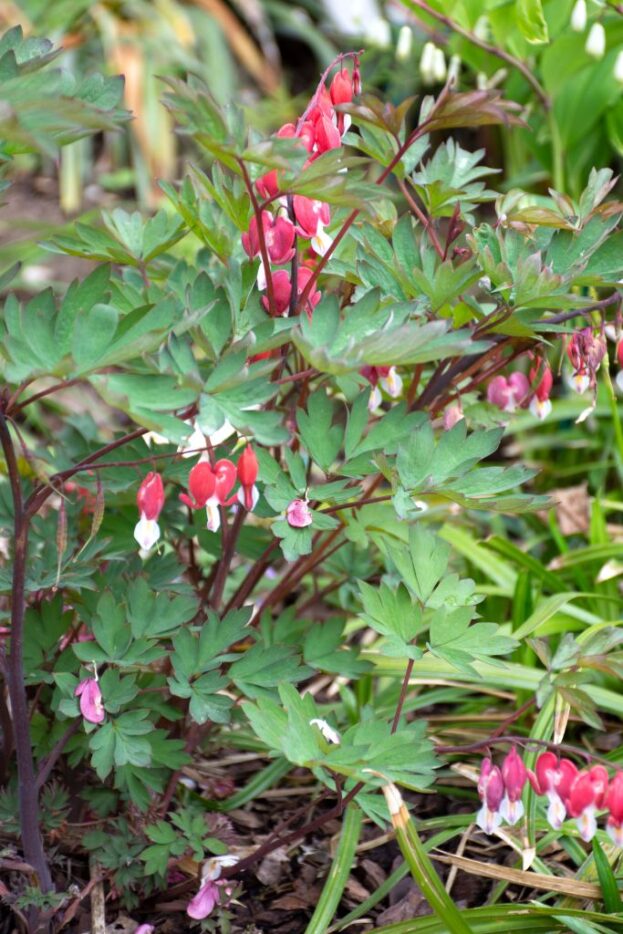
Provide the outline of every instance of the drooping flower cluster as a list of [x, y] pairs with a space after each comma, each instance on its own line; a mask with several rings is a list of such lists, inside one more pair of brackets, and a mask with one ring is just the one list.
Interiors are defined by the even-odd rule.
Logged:
[[[220, 459], [213, 466], [206, 460], [200, 460], [190, 471], [188, 481], [188, 493], [180, 493], [180, 500], [193, 510], [205, 508], [207, 515], [207, 528], [211, 531], [218, 531], [221, 523], [220, 509], [237, 501], [248, 511], [253, 511], [259, 498], [256, 482], [259, 468], [257, 458], [251, 445], [247, 443], [236, 464], [228, 459]], [[138, 489], [137, 502], [140, 517], [135, 529], [134, 536], [143, 552], [147, 552], [160, 539], [160, 529], [157, 521], [165, 502], [164, 488], [161, 476], [155, 472], [149, 472]], [[241, 485], [235, 495], [229, 496], [237, 481]]]
[[[258, 464], [256, 456], [251, 446], [247, 445], [241, 455], [236, 466], [230, 459], [220, 459], [213, 466], [207, 461], [200, 461], [190, 470], [188, 482], [189, 495], [185, 493], [180, 494], [180, 500], [192, 510], [206, 508], [207, 528], [212, 532], [218, 531], [221, 523], [221, 508], [228, 506], [237, 501], [248, 511], [252, 511], [257, 504], [259, 493], [255, 484], [258, 473]], [[236, 494], [230, 496], [237, 479], [241, 487]]]
[[[266, 294], [262, 299], [263, 306], [271, 315], [285, 315], [296, 306], [302, 294], [309, 288], [304, 308], [310, 316], [322, 296], [314, 284], [308, 288], [314, 274], [314, 256], [324, 256], [333, 241], [325, 231], [331, 220], [330, 206], [320, 200], [300, 195], [289, 197], [282, 190], [279, 170], [272, 169], [256, 180], [255, 187], [259, 196], [267, 202], [251, 218], [248, 229], [242, 236], [242, 245], [250, 260], [260, 257], [257, 285], [261, 291], [267, 290], [269, 275], [272, 287], [272, 298]], [[341, 146], [343, 136], [350, 124], [350, 117], [334, 108], [351, 102], [359, 90], [359, 64], [355, 57], [352, 73], [343, 65], [335, 75], [328, 90], [323, 83], [314, 96], [310, 105], [298, 122], [285, 124], [276, 133], [277, 138], [298, 140], [307, 152], [305, 167], [324, 153]], [[306, 250], [293, 274], [296, 285], [294, 298], [291, 272], [280, 267], [291, 262], [297, 252], [299, 240], [304, 241]], [[270, 263], [270, 270], [265, 269], [265, 259]]]
[[476, 818], [478, 826], [487, 833], [492, 833], [505, 821], [511, 825], [517, 823], [524, 813], [521, 797], [527, 780], [537, 795], [545, 796], [548, 800], [547, 819], [552, 827], [558, 831], [567, 818], [574, 818], [583, 841], [590, 841], [597, 831], [597, 815], [599, 811], [608, 811], [605, 830], [617, 846], [623, 846], [623, 771], [618, 771], [610, 781], [606, 767], [597, 765], [581, 770], [568, 758], [560, 758], [552, 751], [543, 752], [537, 759], [534, 772], [528, 770], [514, 747], [504, 759], [501, 768], [493, 764], [491, 758], [484, 758], [481, 767], [478, 790], [482, 805]]
[[595, 336], [591, 327], [586, 327], [573, 334], [567, 346], [567, 354], [574, 371], [571, 381], [574, 389], [581, 394], [589, 389], [594, 390], [596, 386], [596, 376], [606, 351], [606, 345], [604, 337], [600, 335]]

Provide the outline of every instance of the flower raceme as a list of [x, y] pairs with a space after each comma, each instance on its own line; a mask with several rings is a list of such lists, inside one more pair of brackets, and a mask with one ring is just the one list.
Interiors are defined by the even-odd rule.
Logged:
[[134, 537], [143, 551], [149, 551], [160, 537], [160, 530], [157, 520], [164, 505], [164, 489], [161, 475], [155, 472], [149, 472], [141, 483], [137, 495], [137, 503], [140, 518], [134, 529]]
[[[287, 191], [282, 190], [283, 170], [271, 169], [254, 182], [259, 197], [271, 203], [257, 207], [246, 232], [242, 234], [242, 246], [250, 260], [254, 260], [260, 253], [260, 243], [263, 238], [266, 250], [264, 256], [273, 266], [281, 266], [293, 259], [297, 248], [296, 237], [309, 241], [312, 252], [311, 261], [317, 256], [324, 256], [332, 245], [332, 238], [324, 231], [331, 219], [329, 205], [319, 200], [298, 195], [286, 199]], [[321, 155], [342, 145], [342, 137], [350, 125], [350, 117], [334, 108], [349, 104], [360, 90], [358, 63], [355, 57], [352, 73], [342, 64], [334, 75], [328, 90], [323, 82], [315, 93], [309, 106], [297, 123], [284, 124], [276, 133], [276, 138], [297, 140], [308, 154], [306, 166]], [[262, 296], [262, 305], [271, 315], [284, 315], [289, 312], [292, 298], [292, 280], [285, 270], [268, 271], [261, 262], [257, 282], [260, 291], [266, 289], [270, 278], [272, 299]], [[297, 299], [307, 286], [315, 270], [305, 265], [302, 255], [296, 280]], [[309, 315], [320, 300], [320, 292], [315, 288], [308, 297], [306, 308]], [[289, 215], [284, 211], [287, 205]]]
[[524, 815], [521, 797], [527, 779], [537, 795], [546, 796], [548, 800], [547, 819], [552, 827], [558, 831], [567, 817], [575, 818], [580, 836], [588, 843], [597, 832], [597, 812], [606, 808], [609, 812], [605, 828], [615, 844], [623, 847], [623, 772], [618, 771], [610, 782], [605, 766], [598, 765], [580, 771], [570, 759], [558, 757], [552, 750], [542, 753], [537, 759], [534, 772], [527, 769], [516, 750], [512, 749], [504, 759], [501, 768], [493, 764], [490, 758], [482, 760], [478, 789], [482, 805], [475, 820], [486, 833], [493, 833], [503, 821], [513, 825]]

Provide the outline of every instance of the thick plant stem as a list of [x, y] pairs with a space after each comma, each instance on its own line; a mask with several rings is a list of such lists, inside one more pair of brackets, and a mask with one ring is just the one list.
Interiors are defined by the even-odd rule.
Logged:
[[21, 837], [24, 856], [37, 873], [41, 890], [46, 893], [53, 889], [51, 876], [44, 849], [39, 819], [38, 784], [35, 773], [30, 733], [28, 706], [23, 665], [23, 647], [25, 604], [25, 583], [28, 543], [29, 521], [24, 512], [21, 482], [13, 444], [4, 414], [0, 411], [0, 440], [6, 461], [12, 494], [14, 513], [14, 555], [11, 600], [11, 626], [10, 653], [6, 660], [8, 689], [10, 698], [17, 765]]

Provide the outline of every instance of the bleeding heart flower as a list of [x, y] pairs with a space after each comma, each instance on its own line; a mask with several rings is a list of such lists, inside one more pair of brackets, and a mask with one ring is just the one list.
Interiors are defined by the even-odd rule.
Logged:
[[195, 896], [189, 903], [186, 909], [188, 916], [196, 920], [201, 920], [209, 916], [218, 901], [219, 893], [219, 888], [215, 881], [209, 879], [204, 882]]
[[297, 224], [297, 233], [304, 238], [311, 238], [312, 249], [319, 255], [324, 255], [332, 244], [332, 238], [324, 232], [324, 227], [329, 224], [331, 218], [329, 205], [319, 200], [308, 198], [304, 196], [295, 195], [293, 199], [293, 206]]
[[271, 310], [267, 295], [262, 297], [262, 303], [267, 312], [271, 312], [275, 315], [283, 315], [289, 310], [291, 295], [291, 282], [289, 274], [286, 270], [278, 270], [272, 274], [272, 281], [274, 300], [274, 308]]
[[302, 499], [295, 499], [289, 503], [286, 509], [286, 518], [289, 525], [295, 528], [303, 528], [312, 524], [313, 518], [307, 501]]
[[500, 375], [494, 378], [489, 384], [487, 390], [487, 400], [505, 412], [514, 412], [517, 407], [524, 404], [530, 393], [530, 384], [528, 379], [522, 372], [518, 371], [510, 374], [508, 378]]
[[102, 699], [102, 696], [97, 677], [92, 678], [86, 678], [79, 683], [74, 691], [74, 695], [80, 698], [79, 704], [81, 712], [85, 720], [97, 724], [101, 723], [105, 718], [105, 712]]
[[190, 496], [185, 493], [180, 494], [180, 500], [186, 505], [194, 510], [205, 507], [207, 503], [214, 493], [216, 485], [216, 479], [212, 468], [208, 462], [200, 461], [190, 470], [188, 481], [188, 485]]
[[589, 843], [597, 831], [596, 816], [596, 811], [603, 806], [608, 787], [608, 773], [604, 766], [597, 765], [586, 771], [579, 772], [572, 783], [566, 803], [569, 814], [576, 819], [579, 832], [582, 839]]
[[502, 777], [504, 781], [505, 795], [500, 808], [500, 813], [509, 824], [514, 825], [523, 815], [524, 811], [521, 796], [527, 780], [527, 770], [523, 761], [514, 747], [503, 760], [501, 769]]
[[486, 758], [482, 761], [478, 787], [478, 793], [483, 804], [476, 817], [476, 823], [487, 834], [493, 833], [500, 825], [503, 819], [500, 810], [505, 791], [503, 778], [499, 767], [493, 765], [490, 758]]
[[239, 501], [248, 511], [252, 511], [255, 507], [259, 498], [259, 492], [255, 485], [258, 473], [258, 463], [257, 458], [250, 444], [248, 444], [240, 456], [237, 466], [237, 476], [241, 486], [238, 496]]
[[[306, 266], [302, 266], [298, 269], [297, 282], [297, 295], [299, 299], [314, 274], [314, 270]], [[313, 310], [320, 301], [322, 296], [320, 291], [314, 285], [306, 300], [306, 310], [309, 317], [311, 317]]]
[[161, 475], [155, 472], [149, 472], [141, 483], [137, 495], [137, 502], [140, 518], [134, 529], [134, 537], [142, 550], [147, 551], [153, 547], [160, 537], [160, 530], [157, 520], [164, 505], [164, 489]]
[[566, 758], [559, 759], [554, 752], [548, 751], [541, 754], [537, 759], [535, 769], [536, 775], [528, 770], [528, 777], [532, 786], [537, 794], [547, 796], [549, 803], [547, 818], [551, 826], [555, 829], [559, 829], [564, 821], [567, 813], [566, 803], [572, 785], [578, 773], [578, 769], [572, 761]]
[[532, 414], [542, 420], [550, 414], [552, 409], [552, 404], [549, 397], [553, 384], [553, 375], [550, 367], [547, 361], [542, 360], [542, 371], [539, 379], [539, 371], [541, 368], [541, 363], [537, 363], [530, 371], [530, 380], [533, 384], [537, 379], [539, 380], [529, 407]]
[[215, 486], [214, 491], [206, 503], [207, 525], [208, 530], [215, 532], [220, 528], [221, 522], [220, 507], [229, 505], [228, 497], [236, 481], [237, 472], [234, 464], [229, 459], [221, 459], [215, 463], [214, 468]]
[[611, 839], [619, 847], [623, 847], [623, 771], [618, 771], [610, 783], [605, 800], [605, 806], [609, 809], [610, 813], [607, 820], [606, 830]]

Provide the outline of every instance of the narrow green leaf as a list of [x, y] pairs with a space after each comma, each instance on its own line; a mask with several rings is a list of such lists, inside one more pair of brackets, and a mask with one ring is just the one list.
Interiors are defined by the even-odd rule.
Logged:
[[330, 923], [336, 912], [349, 876], [360, 834], [363, 820], [363, 813], [359, 807], [351, 802], [346, 809], [339, 845], [327, 879], [313, 915], [306, 929], [305, 934], [325, 934]]

